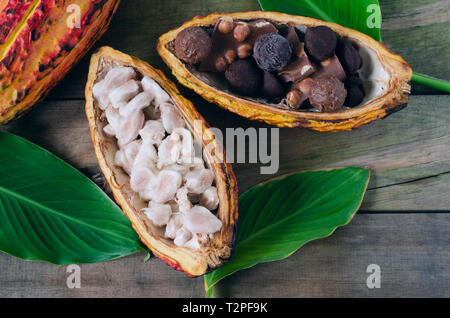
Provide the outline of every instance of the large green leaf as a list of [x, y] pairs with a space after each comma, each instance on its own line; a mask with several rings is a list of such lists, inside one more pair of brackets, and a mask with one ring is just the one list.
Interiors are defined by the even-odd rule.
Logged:
[[249, 268], [259, 263], [279, 260], [288, 257], [306, 243], [313, 240], [326, 237], [332, 234], [337, 227], [345, 225], [349, 222], [360, 207], [368, 182], [370, 173], [367, 169], [351, 168], [304, 172], [271, 181], [254, 187], [240, 196], [239, 201], [239, 229], [233, 259], [220, 268], [205, 276], [205, 285], [208, 296], [212, 296], [212, 287], [223, 278], [243, 269]]
[[380, 32], [381, 22], [381, 11], [377, 0], [288, 0], [258, 0], [263, 10], [281, 12], [290, 14], [310, 17], [339, 24], [366, 34], [379, 41], [381, 38]]
[[28, 260], [42, 260], [56, 264], [89, 263], [105, 261], [131, 254], [140, 250], [140, 242], [129, 221], [115, 203], [90, 180], [75, 169], [43, 149], [23, 139], [5, 132], [0, 132], [0, 250], [17, 257]]

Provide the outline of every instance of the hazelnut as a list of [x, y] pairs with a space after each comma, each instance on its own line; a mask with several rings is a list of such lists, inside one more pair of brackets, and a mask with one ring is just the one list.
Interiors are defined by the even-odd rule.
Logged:
[[224, 34], [228, 34], [229, 33], [233, 30], [234, 26], [233, 19], [229, 17], [224, 17], [220, 19], [217, 26], [219, 31]]
[[235, 51], [231, 49], [229, 50], [227, 50], [224, 56], [227, 63], [229, 64], [233, 63], [236, 59], [237, 55]]
[[251, 55], [253, 47], [249, 44], [241, 44], [237, 49], [237, 54], [240, 59], [243, 59], [248, 57]]
[[250, 35], [251, 31], [247, 23], [239, 23], [234, 29], [234, 37], [238, 42], [242, 42]]
[[288, 106], [293, 109], [298, 109], [301, 105], [303, 103], [304, 99], [302, 99], [302, 93], [297, 90], [291, 90], [287, 95], [286, 99], [287, 97]]
[[221, 73], [225, 72], [228, 66], [228, 64], [225, 59], [224, 57], [218, 57], [215, 63], [215, 67], [218, 72]]

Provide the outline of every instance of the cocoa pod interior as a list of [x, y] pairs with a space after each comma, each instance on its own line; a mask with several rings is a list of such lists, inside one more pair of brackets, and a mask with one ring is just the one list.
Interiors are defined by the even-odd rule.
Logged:
[[[223, 148], [215, 138], [207, 123], [195, 109], [191, 102], [181, 96], [175, 85], [166, 78], [163, 73], [138, 59], [104, 46], [97, 53], [92, 56], [85, 93], [86, 97], [86, 111], [96, 155], [102, 171], [111, 188], [116, 200], [131, 221], [134, 228], [142, 240], [154, 254], [176, 269], [184, 272], [190, 276], [197, 276], [202, 275], [220, 266], [230, 258], [236, 237], [238, 212], [238, 196], [236, 179], [230, 165], [223, 160], [224, 153]], [[107, 123], [103, 112], [99, 107], [93, 95], [94, 84], [104, 75], [106, 70], [113, 66], [121, 66], [132, 67], [141, 76], [147, 76], [154, 80], [169, 96], [184, 119], [188, 128], [210, 150], [204, 152], [205, 159], [214, 173], [219, 199], [219, 207], [216, 214], [223, 224], [220, 231], [215, 233], [206, 245], [196, 250], [174, 245], [173, 241], [164, 237], [161, 227], [156, 226], [149, 221], [141, 211], [146, 204], [137, 193], [131, 189], [129, 175], [120, 167], [115, 164], [114, 157], [118, 149], [116, 138], [107, 135], [103, 129]]]

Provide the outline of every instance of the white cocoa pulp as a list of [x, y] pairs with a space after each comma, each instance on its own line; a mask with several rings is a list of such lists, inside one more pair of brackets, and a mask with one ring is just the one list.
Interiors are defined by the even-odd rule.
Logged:
[[115, 156], [115, 165], [120, 166], [130, 176], [130, 187], [143, 200], [148, 202], [147, 207], [141, 211], [152, 224], [163, 229], [164, 238], [172, 241], [174, 245], [195, 249], [200, 248], [202, 240], [221, 230], [222, 222], [212, 211], [218, 209], [219, 201], [217, 189], [214, 185], [214, 173], [205, 164], [204, 159], [195, 156], [195, 140], [184, 119], [168, 95], [154, 80], [147, 76], [141, 78], [134, 68], [117, 66], [109, 70], [103, 78], [94, 85], [93, 93], [98, 106], [103, 112], [108, 123], [104, 128], [105, 134], [117, 140], [118, 150]]

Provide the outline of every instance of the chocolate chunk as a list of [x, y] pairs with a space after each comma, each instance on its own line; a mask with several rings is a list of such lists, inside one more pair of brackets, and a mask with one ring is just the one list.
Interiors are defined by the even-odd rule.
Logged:
[[328, 77], [333, 76], [337, 78], [342, 81], [346, 79], [346, 74], [339, 60], [336, 56], [331, 57], [333, 58], [327, 59], [325, 60], [320, 63], [320, 67], [319, 71], [315, 73], [312, 77], [315, 78], [324, 77]]
[[261, 87], [263, 77], [259, 69], [253, 59], [249, 58], [242, 60], [238, 60], [232, 63], [225, 72], [225, 76], [233, 90], [244, 95], [250, 96], [251, 95], [256, 95], [259, 91]]
[[268, 72], [264, 72], [263, 85], [262, 90], [262, 94], [267, 97], [271, 99], [275, 99], [276, 98], [281, 97], [285, 94], [285, 90], [282, 84], [277, 78], [277, 77], [272, 74]]
[[365, 97], [365, 90], [363, 85], [363, 81], [358, 77], [357, 76], [353, 76], [348, 78], [345, 82], [345, 87], [347, 91], [347, 97], [345, 103], [346, 106], [350, 107], [354, 107], [361, 104]]
[[186, 62], [192, 64], [196, 64], [206, 59], [209, 55], [211, 51], [212, 46], [212, 42], [207, 32], [203, 29], [199, 27], [191, 27], [186, 29], [185, 29], [178, 34], [175, 41], [175, 50], [177, 57]]
[[[199, 70], [203, 71], [223, 73], [230, 63], [229, 63], [223, 68], [221, 57], [226, 61], [229, 61], [231, 56], [230, 50], [234, 51], [239, 59], [244, 59], [248, 57], [252, 54], [253, 47], [258, 37], [264, 34], [278, 32], [275, 26], [271, 23], [265, 20], [258, 20], [250, 22], [243, 22], [239, 21], [235, 22], [230, 18], [229, 18], [219, 20], [214, 29], [211, 37], [212, 39], [212, 47], [211, 54], [199, 65]], [[247, 26], [250, 31], [250, 34], [246, 34]], [[230, 20], [232, 23], [232, 27], [230, 30]], [[221, 66], [216, 69], [216, 65]], [[243, 40], [241, 42], [237, 40]]]
[[332, 76], [330, 77], [322, 77], [314, 80], [311, 87], [310, 97], [309, 98], [311, 105], [320, 111], [326, 112], [330, 112], [335, 111], [339, 109], [343, 106], [347, 96], [347, 92], [345, 88], [343, 83], [338, 79]]
[[284, 82], [293, 82], [300, 81], [304, 79], [313, 74], [316, 70], [315, 66], [311, 62], [306, 54], [304, 50], [304, 43], [300, 43], [297, 48], [296, 57], [293, 62], [282, 68], [277, 73]]
[[282, 34], [288, 41], [289, 42], [293, 52], [297, 52], [296, 51], [298, 47], [301, 43], [298, 36], [296, 31], [294, 27], [290, 26], [289, 26], [286, 31], [286, 32]]
[[356, 49], [350, 42], [346, 41], [342, 41], [338, 46], [336, 50], [336, 54], [340, 61], [348, 76], [355, 75], [358, 70], [361, 67], [362, 61], [358, 51]]
[[317, 26], [319, 27], [307, 28], [305, 36], [305, 43], [308, 54], [316, 60], [318, 61], [322, 61], [332, 57], [335, 53], [336, 48], [337, 44], [337, 37], [334, 31], [329, 28], [325, 26]]
[[259, 67], [263, 70], [268, 72], [272, 72], [277, 70], [287, 65], [291, 61], [292, 55], [292, 51], [291, 47], [289, 43], [285, 38], [275, 32], [270, 34], [266, 34], [259, 37], [254, 46], [253, 55]]
[[355, 76], [348, 77], [345, 82], [347, 86], [348, 85], [357, 86], [364, 90], [364, 83], [362, 79], [357, 75], [353, 75]]

